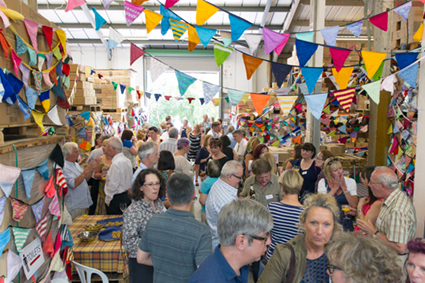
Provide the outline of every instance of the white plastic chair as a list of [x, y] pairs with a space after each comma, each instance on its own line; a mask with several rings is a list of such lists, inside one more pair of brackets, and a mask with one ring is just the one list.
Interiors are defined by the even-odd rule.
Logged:
[[94, 268], [88, 267], [74, 261], [72, 261], [76, 269], [81, 281], [81, 283], [91, 283], [91, 278], [93, 273], [99, 275], [101, 278], [103, 283], [109, 283], [109, 280], [105, 273], [104, 273], [101, 271]]

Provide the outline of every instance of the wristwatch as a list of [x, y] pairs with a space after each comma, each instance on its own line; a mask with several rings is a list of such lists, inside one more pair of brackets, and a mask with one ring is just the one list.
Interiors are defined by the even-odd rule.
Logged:
[[379, 233], [379, 230], [378, 231], [377, 229], [375, 233], [374, 231], [373, 238], [376, 238], [378, 233]]
[[364, 211], [361, 210], [363, 209], [357, 209], [357, 210], [359, 213]]

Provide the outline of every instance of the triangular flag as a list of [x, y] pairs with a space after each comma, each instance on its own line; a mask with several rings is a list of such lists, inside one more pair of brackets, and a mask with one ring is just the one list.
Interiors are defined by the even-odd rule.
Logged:
[[30, 228], [26, 228], [12, 227], [13, 235], [14, 233], [15, 243], [16, 247], [18, 252], [21, 252], [24, 245], [27, 239], [28, 235], [32, 229]]
[[163, 15], [163, 18], [161, 22], [161, 34], [164, 35], [166, 34], [170, 27], [170, 21], [168, 20], [173, 19], [179, 21], [183, 20], [182, 19], [171, 11], [172, 10], [166, 9], [161, 3], [160, 8], [160, 14]]
[[257, 49], [259, 44], [263, 38], [263, 35], [261, 34], [245, 34], [244, 36], [247, 43], [250, 49], [250, 50], [251, 55], [255, 55], [254, 54]]
[[[7, 198], [6, 196], [2, 196], [4, 197], [0, 198], [0, 225], [2, 224], [4, 216], [5, 206]], [[0, 245], [0, 249], [2, 249], [1, 247]]]
[[[66, 34], [64, 30], [59, 29], [55, 29], [56, 34], [63, 49], [63, 53], [66, 54], [67, 54], [67, 50], [66, 45], [67, 45], [66, 38]], [[55, 49], [58, 50], [59, 50], [59, 48]]]
[[183, 96], [186, 92], [190, 85], [192, 85], [197, 79], [188, 75], [177, 70], [175, 70], [176, 77], [177, 77], [180, 95]]
[[327, 45], [335, 46], [336, 44], [336, 40], [339, 30], [339, 26], [334, 26], [332, 27], [324, 28], [320, 30], [321, 33]]
[[296, 33], [296, 39], [309, 42], [311, 43], [313, 40], [314, 32], [312, 31], [310, 32], [306, 32]]
[[43, 133], [45, 132], [44, 127], [42, 122], [43, 120], [43, 118], [45, 114], [43, 113], [39, 113], [35, 111], [33, 111], [31, 112], [34, 118], [35, 123], [38, 125]]
[[164, 6], [167, 10], [168, 9], [172, 7], [178, 2], [180, 1], [178, 0], [166, 0], [166, 2]]
[[157, 93], [155, 93], [154, 95], [155, 97], [155, 99], [157, 102], [162, 95]]
[[220, 34], [220, 35], [225, 47], [229, 46], [232, 42], [232, 36], [230, 32], [222, 31], [221, 29]]
[[216, 105], [216, 107], [219, 106], [221, 99], [222, 98], [213, 98], [212, 101], [215, 107]]
[[215, 95], [220, 89], [220, 86], [215, 85], [208, 83], [204, 81], [203, 82], [203, 90], [205, 101], [204, 99], [205, 104], [208, 104]]
[[26, 170], [21, 170], [21, 173], [23, 178], [25, 190], [27, 198], [28, 199], [32, 198], [31, 197], [31, 191], [33, 186], [33, 182], [35, 174], [35, 169], [30, 169]]
[[16, 51], [12, 49], [11, 51], [11, 55], [14, 67], [14, 71], [16, 75], [19, 75], [19, 65], [21, 64], [22, 60], [15, 52]]
[[279, 55], [280, 55], [284, 47], [289, 39], [290, 35], [289, 33], [284, 33], [285, 37], [274, 50], [278, 56]]
[[401, 5], [394, 8], [394, 12], [398, 13], [404, 20], [406, 23], [408, 18], [408, 16], [413, 2], [409, 1], [404, 4]]
[[150, 60], [150, 73], [152, 81], [153, 82], [155, 82], [160, 75], [166, 70], [168, 66], [164, 64], [158, 60], [153, 57], [151, 57]]
[[228, 94], [230, 101], [230, 103], [234, 106], [236, 106], [242, 98], [245, 93], [246, 92], [230, 89], [228, 89]]
[[419, 28], [415, 34], [414, 33], [413, 40], [416, 41], [422, 41], [424, 26], [422, 22]]
[[252, 26], [252, 24], [248, 22], [241, 18], [235, 16], [231, 14], [228, 14], [229, 19], [231, 28], [231, 35], [232, 41], [237, 41], [241, 36], [244, 32], [244, 31]]
[[52, 27], [43, 25], [42, 28], [43, 31], [49, 48], [49, 50], [52, 50], [51, 47], [53, 43], [53, 29]]
[[130, 65], [132, 65], [135, 61], [146, 53], [146, 52], [139, 48], [135, 45], [132, 43], [131, 42], [130, 55]]
[[[98, 31], [102, 25], [106, 24], [107, 22], [97, 11], [93, 6], [91, 8], [95, 16], [95, 30]], [[125, 2], [127, 2], [126, 0]]]
[[367, 71], [367, 77], [372, 78], [376, 72], [387, 55], [387, 53], [375, 52], [363, 50], [361, 52]]
[[46, 112], [48, 112], [50, 108], [50, 90], [40, 93], [39, 98], [39, 99], [43, 106]]
[[202, 25], [212, 16], [219, 10], [217, 7], [215, 7], [207, 2], [203, 0], [199, 0], [197, 1], [196, 18], [196, 24], [198, 25]]
[[293, 105], [296, 100], [297, 100], [298, 96], [278, 96], [277, 99], [279, 103], [280, 107], [282, 111], [282, 115], [284, 116], [288, 115], [288, 114], [292, 108]]
[[144, 10], [146, 26], [147, 34], [149, 34], [159, 23], [162, 20], [163, 16], [163, 15], [156, 13], [147, 9]]
[[233, 51], [234, 49], [229, 47], [225, 47], [224, 45], [218, 43], [214, 43], [214, 53], [215, 61], [218, 67], [222, 65], [224, 61], [228, 58]]
[[388, 11], [386, 11], [382, 13], [369, 18], [369, 21], [375, 26], [384, 31], [387, 31], [388, 29]]
[[188, 42], [189, 40], [188, 48], [189, 52], [192, 52], [195, 48], [201, 41], [198, 35], [198, 33], [195, 27], [191, 26], [189, 26], [188, 31]]
[[[28, 51], [28, 46], [27, 46], [19, 35], [15, 34], [16, 44], [16, 53], [19, 55], [21, 55]], [[9, 49], [8, 45], [6, 45], [5, 54], [6, 59], [8, 56], [8, 49]]]
[[297, 56], [299, 61], [299, 65], [300, 67], [304, 67], [307, 63], [311, 57], [316, 51], [318, 47], [318, 45], [314, 43], [309, 42], [296, 39], [296, 43]]
[[196, 26], [196, 30], [198, 34], [198, 36], [205, 48], [208, 44], [212, 38], [216, 33], [216, 30], [210, 29], [204, 27], [198, 26]]
[[[396, 53], [395, 56], [400, 70], [401, 70], [410, 65], [415, 61], [419, 54], [411, 52], [406, 52], [404, 53]], [[410, 3], [412, 2], [407, 2]]]
[[119, 87], [120, 85], [120, 90], [121, 94], [124, 94], [125, 93], [126, 85], [120, 84]]
[[334, 75], [336, 82], [337, 82], [340, 89], [346, 89], [352, 73], [354, 69], [354, 67], [344, 67], [346, 68], [342, 68], [339, 72], [334, 68], [332, 68], [332, 74]]
[[[2, 255], [4, 250], [4, 249], [8, 244], [10, 240], [10, 228], [6, 228], [3, 232], [0, 232], [0, 251]], [[8, 255], [8, 259], [6, 262], [8, 266], [7, 274], [11, 277], [9, 278], [14, 278], [14, 276], [16, 276], [20, 268], [12, 275], [9, 269], [9, 264], [12, 262], [9, 262], [9, 254], [14, 254], [13, 252], [9, 250]], [[20, 262], [20, 260], [19, 256], [17, 256], [19, 261], [17, 262]], [[12, 282], [12, 279], [9, 281]], [[3, 275], [2, 276], [3, 278]]]
[[[0, 10], [0, 17], [2, 18], [5, 28], [8, 28], [10, 26], [10, 22], [8, 17], [6, 16], [4, 12]], [[0, 0], [2, 1], [4, 0]]]
[[284, 81], [287, 76], [291, 71], [292, 70], [292, 66], [290, 65], [282, 64], [274, 62], [271, 62], [271, 68], [277, 84], [279, 88], [280, 87], [281, 87]]
[[346, 128], [346, 124], [341, 125], [343, 126], [338, 127], [338, 130], [344, 133], [347, 133]]
[[67, 5], [65, 11], [66, 12], [68, 12], [74, 9], [75, 8], [80, 6], [86, 3], [84, 0], [68, 0]]
[[418, 73], [419, 65], [420, 64], [416, 63], [412, 65], [403, 69], [403, 70], [398, 73], [399, 77], [403, 79], [410, 87], [415, 88], [416, 88], [417, 75]]
[[345, 26], [354, 36], [358, 38], [360, 36], [363, 24], [363, 20], [356, 22]]
[[187, 30], [189, 26], [190, 25], [183, 23], [185, 22], [180, 21], [170, 18], [169, 20], [171, 28], [173, 32], [173, 36], [176, 42], [177, 41], [181, 38], [181, 37]]
[[92, 146], [89, 142], [85, 141], [83, 142], [80, 144], [79, 143], [79, 147], [86, 151], [90, 151], [92, 147]]
[[[104, 8], [108, 10], [111, 3], [115, 1], [113, 0], [102, 0], [104, 7]], [[132, 2], [133, 4], [133, 1]]]
[[344, 65], [345, 62], [349, 55], [350, 55], [351, 51], [349, 50], [333, 48], [329, 48], [330, 53], [334, 64], [337, 71], [339, 72]]
[[119, 44], [125, 39], [125, 37], [121, 35], [121, 34], [111, 27], [109, 27], [109, 36], [108, 45], [108, 49], [112, 49], [116, 47]]
[[255, 109], [258, 115], [261, 115], [263, 112], [263, 110], [267, 104], [271, 96], [270, 95], [266, 95], [258, 94], [251, 93], [251, 99], [253, 103]]
[[201, 105], [203, 105], [205, 101], [204, 98], [199, 98]]
[[330, 105], [327, 105], [323, 110], [324, 113], [329, 114], [330, 112]]
[[340, 104], [343, 109], [347, 111], [348, 110], [350, 109], [353, 98], [355, 94], [355, 88], [350, 88], [352, 89], [348, 89], [337, 91], [335, 91], [332, 93], [336, 98]]
[[52, 200], [49, 205], [49, 210], [51, 214], [59, 217], [61, 216], [59, 204], [57, 195], [56, 192]]
[[367, 93], [372, 100], [377, 104], [379, 104], [380, 98], [380, 90], [381, 80], [379, 80], [372, 83], [366, 84], [361, 86]]
[[50, 231], [46, 238], [45, 242], [43, 246], [43, 251], [51, 257], [52, 257], [53, 251], [54, 253], [53, 242], [51, 233]]
[[306, 68], [302, 67], [301, 70], [303, 76], [307, 85], [308, 89], [308, 93], [310, 94], [314, 92], [315, 87], [318, 80], [322, 74], [323, 70], [323, 68]]
[[41, 219], [42, 211], [42, 209], [44, 205], [44, 196], [41, 200], [31, 206], [33, 212], [36, 219], [36, 224]]
[[11, 198], [11, 203], [13, 212], [13, 216], [12, 216], [14, 221], [19, 222], [23, 217], [27, 211], [29, 206], [27, 204], [23, 203], [16, 199]]
[[2, 174], [0, 174], [0, 186], [4, 194], [8, 197], [9, 197], [12, 189], [12, 186], [15, 185], [15, 181], [19, 176], [21, 172], [20, 168], [13, 167], [4, 165], [0, 163], [0, 172], [2, 172]]
[[244, 54], [242, 54], [243, 59], [245, 67], [247, 78], [247, 80], [250, 80], [253, 74], [261, 64], [263, 61], [264, 60], [254, 57]]
[[62, 124], [58, 115], [57, 105], [56, 105], [52, 107], [53, 108], [49, 110], [51, 111], [48, 111], [47, 115], [52, 122], [57, 125], [61, 126], [64, 124]]
[[288, 40], [288, 34], [282, 34], [263, 27], [263, 31], [262, 29], [264, 40], [265, 54], [268, 54], [278, 47], [280, 43], [285, 40]]
[[144, 10], [144, 7], [137, 5], [127, 1], [124, 1], [124, 6], [126, 21], [127, 26], [130, 26]]
[[328, 94], [326, 93], [321, 93], [323, 94], [305, 95], [304, 97], [306, 101], [308, 107], [311, 113], [316, 119], [320, 120], [320, 117], [326, 101]]

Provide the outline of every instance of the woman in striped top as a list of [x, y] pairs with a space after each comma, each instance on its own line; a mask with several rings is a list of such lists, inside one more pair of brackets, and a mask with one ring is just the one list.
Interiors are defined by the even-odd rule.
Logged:
[[270, 202], [267, 207], [272, 215], [274, 224], [271, 233], [271, 244], [270, 244], [266, 254], [266, 260], [267, 262], [272, 255], [276, 245], [285, 243], [299, 234], [298, 224], [300, 215], [304, 208], [298, 200], [298, 195], [301, 190], [302, 186], [304, 180], [298, 172], [292, 169], [286, 171], [279, 177], [279, 183], [282, 189], [284, 198], [279, 202]]
[[187, 157], [188, 157], [189, 162], [191, 160], [195, 161], [198, 151], [201, 147], [202, 138], [199, 124], [195, 124], [193, 128], [193, 130], [189, 135], [190, 145], [190, 149]]

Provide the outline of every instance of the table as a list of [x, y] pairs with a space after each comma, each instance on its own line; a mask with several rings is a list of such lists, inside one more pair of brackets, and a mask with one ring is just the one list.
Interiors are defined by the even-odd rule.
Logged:
[[72, 249], [75, 261], [82, 264], [99, 270], [103, 272], [112, 272], [123, 273], [126, 264], [124, 258], [125, 249], [121, 248], [120, 240], [107, 242], [101, 241], [97, 238], [91, 242], [83, 242], [76, 236], [81, 232], [85, 232], [84, 227], [89, 224], [96, 224], [97, 221], [112, 218], [120, 217], [123, 215], [90, 215], [85, 217], [81, 216], [77, 217], [69, 228], [73, 238], [74, 244]]

